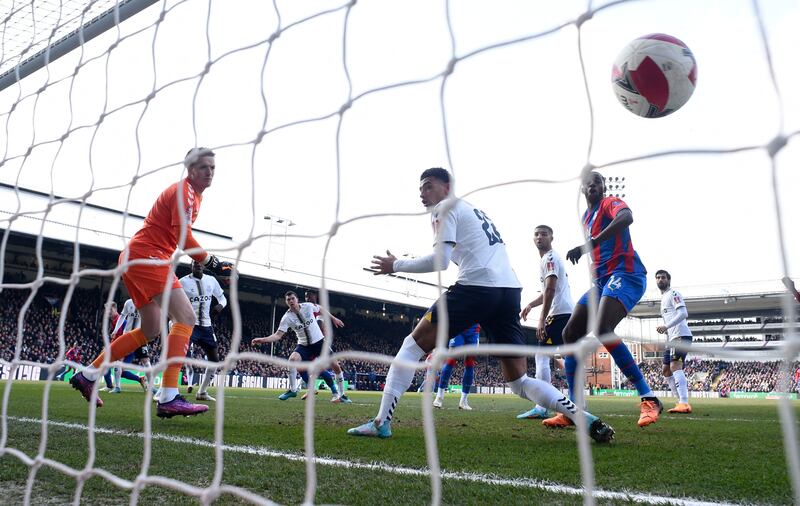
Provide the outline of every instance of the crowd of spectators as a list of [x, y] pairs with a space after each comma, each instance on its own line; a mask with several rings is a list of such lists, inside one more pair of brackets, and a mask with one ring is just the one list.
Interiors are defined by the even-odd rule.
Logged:
[[[64, 287], [45, 287], [39, 289], [29, 301], [30, 291], [7, 289], [0, 292], [0, 359], [8, 361], [14, 359], [18, 338], [17, 328], [20, 314], [26, 305], [19, 359], [50, 365], [59, 355], [59, 321], [63, 318], [64, 350], [76, 344], [85, 363], [97, 355], [102, 347], [101, 327], [103, 316], [102, 306], [105, 299], [99, 290], [75, 289], [64, 316]], [[779, 362], [732, 362], [689, 359], [684, 367], [692, 390], [714, 391], [773, 391], [778, 383]], [[345, 323], [345, 327], [336, 330], [333, 346], [335, 352], [362, 351], [393, 357], [411, 328], [410, 321], [367, 316], [351, 311], [347, 314], [337, 314]], [[284, 312], [279, 308], [275, 322], [271, 322], [272, 308], [243, 300], [240, 304], [242, 316], [242, 337], [238, 351], [287, 358], [297, 342], [292, 334], [271, 345], [250, 345], [251, 338], [269, 335]], [[363, 360], [346, 359], [340, 361], [348, 381], [356, 382], [363, 388], [379, 389], [389, 368], [387, 364]], [[500, 386], [504, 385], [497, 358], [479, 355], [475, 373], [475, 386]], [[229, 372], [234, 374], [281, 377], [286, 375], [286, 368], [256, 360], [238, 360]], [[218, 340], [221, 358], [230, 354], [233, 327], [230, 310], [226, 309], [213, 323]], [[639, 366], [653, 389], [667, 390], [660, 361], [648, 361]], [[563, 371], [553, 366], [552, 373], [555, 386], [566, 389]], [[159, 360], [161, 349], [159, 339], [152, 343], [150, 352], [154, 363]], [[459, 384], [464, 361], [459, 360], [451, 381]], [[535, 376], [534, 361], [530, 358], [528, 375]], [[796, 390], [800, 374], [794, 375], [792, 389]], [[414, 385], [421, 383], [424, 376], [421, 370]], [[796, 363], [792, 371], [800, 369]]]
[[[777, 361], [738, 361], [704, 360], [693, 358], [687, 360], [684, 365], [684, 369], [688, 382], [689, 390], [694, 391], [716, 391], [725, 396], [730, 391], [755, 392], [770, 392], [779, 390], [779, 378], [781, 362]], [[646, 379], [653, 390], [670, 390], [666, 380], [663, 374], [663, 364], [659, 361], [647, 361], [639, 364], [641, 370]], [[790, 391], [798, 391], [800, 380], [800, 362], [792, 364], [790, 379]], [[633, 388], [629, 381], [624, 381], [622, 388]]]

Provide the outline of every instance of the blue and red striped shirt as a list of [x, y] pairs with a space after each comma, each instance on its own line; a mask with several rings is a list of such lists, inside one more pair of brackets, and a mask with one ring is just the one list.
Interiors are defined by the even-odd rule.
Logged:
[[[602, 278], [614, 273], [645, 274], [647, 271], [633, 247], [630, 234], [629, 228], [625, 228], [606, 241], [595, 245], [591, 253], [596, 278]], [[608, 226], [621, 210], [629, 209], [625, 202], [615, 197], [604, 197], [594, 206], [586, 210], [583, 217], [583, 224], [590, 237], [596, 237]]]

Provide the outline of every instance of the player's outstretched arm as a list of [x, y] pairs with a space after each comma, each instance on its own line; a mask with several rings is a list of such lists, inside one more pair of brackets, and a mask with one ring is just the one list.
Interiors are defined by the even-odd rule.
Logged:
[[279, 330], [269, 336], [256, 338], [251, 340], [251, 344], [266, 344], [278, 341], [285, 335], [284, 331]]
[[330, 317], [333, 324], [336, 328], [341, 328], [345, 326], [344, 322], [340, 319], [336, 317], [332, 314], [325, 308], [319, 305], [317, 305], [322, 315]]
[[542, 304], [543, 299], [543, 295], [541, 294], [525, 306], [520, 313], [520, 320], [526, 321], [528, 315], [532, 309]]
[[451, 260], [452, 254], [455, 244], [450, 242], [444, 242], [442, 246], [440, 254], [435, 251], [428, 255], [412, 259], [398, 259], [387, 250], [387, 257], [376, 255], [373, 257], [371, 269], [375, 274], [389, 274], [395, 272], [419, 273], [434, 272], [447, 269]]
[[615, 236], [614, 235], [628, 227], [633, 223], [633, 217], [630, 209], [622, 209], [616, 215], [605, 229], [604, 229], [596, 236], [591, 238], [584, 244], [576, 247], [568, 251], [566, 258], [573, 264], [577, 264], [582, 255], [591, 251], [597, 245]]

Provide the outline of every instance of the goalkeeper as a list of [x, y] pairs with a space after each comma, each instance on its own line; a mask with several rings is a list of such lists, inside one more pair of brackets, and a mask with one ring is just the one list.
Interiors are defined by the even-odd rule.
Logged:
[[[191, 257], [217, 276], [231, 276], [233, 265], [205, 252], [192, 235], [191, 225], [196, 220], [204, 191], [211, 185], [215, 170], [215, 154], [207, 148], [193, 148], [187, 154], [184, 161], [188, 176], [181, 181], [173, 184], [159, 196], [145, 220], [143, 226], [132, 238], [119, 258], [120, 265], [130, 262], [121, 277], [141, 317], [141, 327], [120, 336], [92, 362], [91, 367], [73, 376], [69, 383], [90, 401], [93, 386], [106, 355], [112, 362], [122, 358], [157, 337], [160, 332], [161, 307], [162, 299], [168, 294], [168, 315], [173, 324], [164, 344], [167, 348], [167, 358], [184, 357], [195, 321], [193, 308], [170, 264], [170, 259], [180, 244], [181, 228], [185, 227], [184, 249], [193, 249]], [[162, 394], [157, 407], [157, 416], [169, 418], [179, 415], [188, 416], [200, 414], [208, 410], [208, 405], [188, 403], [178, 392], [178, 379], [182, 363], [169, 364], [163, 375]], [[97, 407], [102, 407], [103, 401], [98, 396]]]

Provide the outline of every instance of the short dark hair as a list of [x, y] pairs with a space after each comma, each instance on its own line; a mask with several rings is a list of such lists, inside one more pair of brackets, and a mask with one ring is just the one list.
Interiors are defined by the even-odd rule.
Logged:
[[312, 289], [307, 289], [309, 290], [305, 290], [304, 294], [307, 299], [310, 295], [317, 296], [318, 296], [318, 292]]
[[553, 235], [553, 230], [550, 226], [546, 225], [539, 225], [534, 228], [536, 229], [543, 229], [547, 230], [550, 234], [551, 235]]
[[440, 167], [434, 167], [426, 170], [422, 173], [420, 177], [420, 181], [425, 179], [431, 177], [435, 178], [445, 183], [450, 183], [451, 177], [448, 171]]
[[661, 269], [657, 271], [656, 272], [655, 274], [656, 278], [659, 274], [663, 274], [666, 275], [667, 278], [670, 282], [671, 280], [671, 275], [665, 270]]
[[294, 295], [296, 298], [297, 296], [296, 292], [292, 291], [287, 291], [284, 296], [285, 297], [289, 297], [290, 295]]

